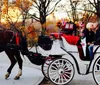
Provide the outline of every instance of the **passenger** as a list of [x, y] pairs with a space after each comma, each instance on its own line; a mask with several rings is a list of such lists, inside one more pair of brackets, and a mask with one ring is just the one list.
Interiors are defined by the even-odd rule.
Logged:
[[93, 24], [92, 24], [89, 29], [89, 36], [87, 45], [89, 50], [90, 58], [92, 61], [93, 57], [93, 48], [95, 40], [95, 29]]
[[89, 49], [90, 57], [91, 61], [93, 58], [93, 46], [96, 45], [100, 45], [100, 28], [98, 24], [96, 24], [95, 28], [93, 25], [90, 32], [89, 33], [89, 41], [88, 39], [89, 43], [88, 41], [89, 48], [88, 46]]
[[96, 23], [95, 30], [95, 43], [93, 44], [97, 45], [100, 45], [100, 27], [98, 23]]
[[87, 43], [88, 45], [89, 35], [89, 31], [86, 27], [84, 23], [80, 23], [82, 24], [78, 26], [80, 26], [79, 31], [79, 35], [81, 39], [81, 41], [85, 41], [83, 40], [86, 39], [84, 44], [83, 42], [82, 45], [82, 46], [84, 54], [86, 60], [90, 60], [89, 54], [90, 56], [89, 52], [88, 47]]
[[83, 22], [80, 26], [79, 31], [79, 35], [81, 39], [87, 38], [86, 39], [86, 43], [88, 43], [89, 35], [89, 30], [86, 28], [84, 23]]

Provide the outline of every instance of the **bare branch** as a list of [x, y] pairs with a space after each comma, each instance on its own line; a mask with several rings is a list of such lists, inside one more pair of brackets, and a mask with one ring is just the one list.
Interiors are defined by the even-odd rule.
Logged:
[[88, 0], [90, 4], [94, 7], [96, 7], [96, 1], [95, 4], [94, 6], [94, 2], [93, 4], [90, 0]]

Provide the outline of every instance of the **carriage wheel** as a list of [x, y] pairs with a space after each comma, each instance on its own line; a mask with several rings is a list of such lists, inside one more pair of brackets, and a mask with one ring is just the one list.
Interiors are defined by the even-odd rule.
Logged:
[[64, 85], [68, 83], [73, 79], [75, 72], [75, 70], [73, 64], [68, 60], [64, 58], [59, 58], [61, 59], [57, 59], [52, 62], [51, 63], [49, 66], [48, 70], [48, 74], [50, 81], [57, 85]]
[[42, 72], [44, 76], [44, 77], [48, 79], [48, 76], [47, 71], [49, 66], [52, 61], [53, 60], [46, 60], [44, 64], [43, 63], [41, 70], [42, 68]]
[[100, 57], [98, 57], [95, 61], [93, 67], [93, 77], [97, 85], [100, 85]]

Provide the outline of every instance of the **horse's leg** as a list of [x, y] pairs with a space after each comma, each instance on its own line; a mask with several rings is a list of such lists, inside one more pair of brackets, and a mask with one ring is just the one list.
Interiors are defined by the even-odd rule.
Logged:
[[17, 61], [16, 60], [12, 51], [11, 52], [9, 51], [5, 51], [7, 55], [11, 62], [11, 64], [9, 68], [7, 70], [7, 74], [6, 72], [5, 79], [7, 79], [10, 75], [12, 70]]
[[14, 79], [16, 80], [19, 79], [22, 74], [22, 67], [23, 61], [20, 55], [20, 53], [21, 52], [17, 51], [15, 52], [15, 56], [18, 62], [19, 68], [18, 74], [16, 75]]

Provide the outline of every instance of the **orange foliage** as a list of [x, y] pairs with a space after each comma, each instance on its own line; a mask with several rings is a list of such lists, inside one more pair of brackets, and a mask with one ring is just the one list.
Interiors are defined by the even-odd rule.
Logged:
[[2, 10], [3, 13], [6, 14], [8, 9], [8, 0], [4, 0]]
[[95, 15], [91, 17], [89, 21], [92, 22], [96, 22], [97, 20], [97, 16]]
[[21, 0], [23, 1], [19, 0], [16, 0], [16, 4], [18, 7], [22, 5], [20, 4], [22, 4], [24, 10], [30, 8], [28, 7], [32, 6], [32, 2], [29, 0]]
[[21, 5], [21, 0], [16, 0], [16, 5], [19, 6]]
[[29, 26], [27, 31], [31, 34], [28, 34], [32, 37], [36, 34], [33, 32], [31, 32], [35, 29], [31, 26]]
[[58, 27], [56, 25], [56, 21], [54, 20], [48, 20], [46, 23], [46, 34], [48, 35], [53, 32], [57, 32], [58, 31]]
[[33, 31], [35, 30], [34, 26], [30, 26], [27, 28], [27, 32], [30, 33], [28, 35], [28, 39], [29, 41], [32, 40], [35, 42], [37, 42], [38, 33]]

